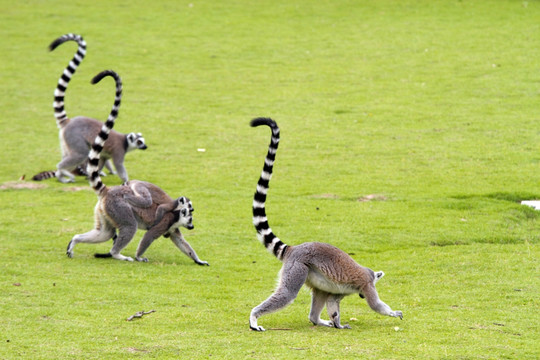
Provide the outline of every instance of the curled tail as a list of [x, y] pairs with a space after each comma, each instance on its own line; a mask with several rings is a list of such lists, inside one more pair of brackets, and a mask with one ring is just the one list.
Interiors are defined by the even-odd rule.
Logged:
[[263, 169], [256, 188], [253, 203], [253, 223], [257, 231], [257, 236], [260, 242], [272, 253], [280, 260], [282, 260], [288, 247], [274, 234], [269, 226], [265, 210], [266, 195], [269, 187], [269, 182], [272, 175], [273, 166], [280, 138], [280, 131], [275, 121], [268, 118], [256, 118], [251, 121], [250, 126], [255, 127], [265, 125], [270, 127], [272, 131], [271, 141], [268, 150]]
[[66, 89], [71, 78], [82, 61], [86, 53], [86, 41], [79, 35], [69, 33], [62, 36], [53, 41], [49, 46], [49, 50], [52, 51], [61, 44], [67, 41], [76, 41], [78, 44], [78, 49], [77, 51], [59, 79], [54, 94], [54, 101], [53, 106], [55, 114], [57, 125], [60, 129], [64, 126], [68, 118], [64, 108], [64, 98]]
[[94, 77], [91, 82], [95, 84], [102, 80], [105, 76], [110, 76], [114, 78], [116, 82], [116, 93], [115, 100], [107, 120], [103, 125], [99, 133], [96, 137], [93, 144], [88, 157], [87, 171], [90, 185], [94, 190], [98, 196], [106, 187], [102, 182], [99, 170], [99, 166], [100, 154], [112, 128], [113, 128], [116, 117], [117, 118], [122, 96], [122, 84], [121, 79], [116, 72], [109, 70], [105, 70]]

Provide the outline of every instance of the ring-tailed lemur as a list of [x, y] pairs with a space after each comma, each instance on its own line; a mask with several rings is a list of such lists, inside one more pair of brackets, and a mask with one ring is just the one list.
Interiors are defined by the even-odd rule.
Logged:
[[[399, 318], [403, 316], [401, 311], [393, 311], [390, 307], [380, 300], [374, 285], [385, 274], [381, 271], [375, 272], [358, 264], [345, 252], [329, 244], [314, 242], [305, 243], [295, 246], [286, 245], [274, 234], [269, 226], [265, 210], [266, 197], [272, 173], [275, 158], [280, 138], [280, 131], [277, 125], [272, 119], [264, 118], [257, 118], [251, 121], [251, 127], [263, 125], [269, 126], [273, 132], [262, 172], [258, 182], [253, 202], [253, 221], [259, 241], [283, 263], [277, 288], [271, 296], [251, 311], [250, 320], [250, 329], [258, 331], [266, 330], [257, 324], [257, 319], [261, 316], [278, 310], [293, 302], [304, 283], [312, 289], [312, 301], [309, 319], [313, 324], [339, 328], [350, 328], [350, 326], [340, 324], [340, 301], [347, 295], [355, 293], [366, 299], [371, 309], [381, 314]], [[325, 305], [331, 321], [321, 320], [320, 315]]]
[[[92, 142], [101, 129], [102, 123], [97, 120], [80, 116], [73, 118], [68, 118], [64, 108], [64, 97], [70, 80], [86, 54], [86, 43], [80, 35], [72, 34], [65, 34], [52, 42], [49, 47], [51, 51], [68, 40], [78, 42], [78, 49], [59, 79], [54, 94], [54, 108], [57, 126], [60, 130], [59, 136], [62, 153], [62, 159], [57, 165], [55, 175], [60, 182], [74, 182], [74, 169], [85, 162]], [[100, 170], [105, 166], [111, 173], [115, 174], [110, 164], [109, 159], [113, 161], [116, 172], [123, 182], [128, 181], [128, 176], [124, 164], [125, 153], [135, 149], [146, 150], [147, 146], [141, 133], [122, 134], [111, 130], [107, 144], [104, 148], [99, 166]], [[49, 178], [51, 172], [45, 171], [34, 176], [33, 180], [39, 181]]]
[[133, 261], [133, 259], [120, 254], [121, 250], [132, 240], [138, 228], [147, 231], [139, 244], [135, 258], [139, 261], [148, 261], [142, 255], [155, 239], [161, 236], [170, 237], [174, 244], [184, 253], [200, 265], [208, 265], [207, 261], [201, 261], [179, 230], [180, 225], [193, 230], [192, 217], [193, 208], [190, 200], [184, 196], [174, 200], [157, 186], [146, 182], [134, 180], [129, 181], [123, 185], [108, 187], [102, 183], [99, 169], [100, 155], [105, 146], [118, 113], [121, 98], [122, 86], [120, 77], [114, 71], [103, 71], [91, 80], [94, 84], [107, 76], [112, 76], [116, 81], [116, 98], [109, 117], [96, 137], [88, 156], [88, 165], [87, 169], [90, 184], [98, 196], [98, 202], [95, 208], [95, 228], [87, 233], [75, 235], [67, 246], [67, 255], [72, 258], [74, 246], [78, 243], [100, 243], [115, 237], [114, 245], [108, 254], [96, 254], [96, 257], [111, 257], [121, 260]]

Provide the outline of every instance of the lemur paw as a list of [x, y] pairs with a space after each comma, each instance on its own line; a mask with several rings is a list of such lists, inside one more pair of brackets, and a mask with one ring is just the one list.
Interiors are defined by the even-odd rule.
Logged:
[[148, 258], [144, 257], [136, 257], [135, 259], [140, 262], [148, 262]]
[[124, 256], [120, 254], [115, 254], [117, 255], [112, 255], [112, 257], [118, 260], [125, 261], [133, 262], [134, 260], [133, 258]]
[[261, 332], [266, 331], [262, 326], [251, 326], [250, 324], [250, 330], [257, 331]]
[[205, 261], [198, 260], [196, 261], [195, 261], [198, 265], [205, 266], [209, 266], [209, 263]]
[[399, 317], [402, 321], [403, 319], [403, 315], [401, 311], [394, 311], [393, 314], [390, 315], [393, 317]]
[[339, 329], [351, 329], [350, 325], [346, 324], [344, 325], [331, 323], [334, 328]]
[[314, 322], [313, 321], [314, 325], [330, 327], [334, 327], [334, 326], [333, 322], [326, 320], [319, 319], [318, 321]]
[[70, 258], [74, 257], [73, 256], [73, 252], [71, 248], [72, 248], [72, 241], [70, 241], [67, 247], [66, 252], [67, 256]]
[[65, 184], [68, 183], [74, 183], [75, 181], [74, 179], [68, 178], [60, 178], [59, 180], [60, 182]]

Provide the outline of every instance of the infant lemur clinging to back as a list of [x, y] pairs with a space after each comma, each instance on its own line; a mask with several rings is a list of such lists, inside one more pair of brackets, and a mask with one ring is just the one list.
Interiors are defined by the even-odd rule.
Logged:
[[94, 210], [95, 228], [87, 233], [75, 235], [67, 246], [67, 255], [72, 258], [74, 246], [79, 243], [97, 243], [104, 242], [114, 237], [117, 230], [118, 235], [109, 254], [96, 254], [96, 257], [111, 257], [121, 260], [133, 261], [132, 257], [126, 257], [120, 253], [133, 238], [138, 228], [147, 231], [140, 242], [135, 257], [136, 261], [147, 261], [143, 254], [153, 241], [161, 236], [169, 237], [177, 247], [199, 265], [209, 265], [206, 261], [200, 260], [195, 252], [181, 234], [179, 227], [183, 226], [189, 229], [193, 229], [192, 218], [193, 207], [190, 200], [183, 196], [176, 199], [172, 198], [156, 185], [146, 182], [135, 180], [129, 181], [123, 185], [108, 187], [101, 180], [99, 168], [100, 156], [116, 119], [121, 100], [122, 86], [120, 77], [114, 71], [103, 71], [91, 80], [95, 84], [108, 75], [116, 79], [116, 97], [110, 115], [95, 139], [90, 152], [87, 156], [88, 160], [87, 172], [90, 184], [99, 198]]

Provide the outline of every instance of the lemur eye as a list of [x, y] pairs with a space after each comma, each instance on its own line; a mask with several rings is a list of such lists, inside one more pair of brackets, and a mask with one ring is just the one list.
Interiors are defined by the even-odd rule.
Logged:
[[137, 143], [137, 145], [142, 145], [142, 141], [140, 140], [138, 140]]

